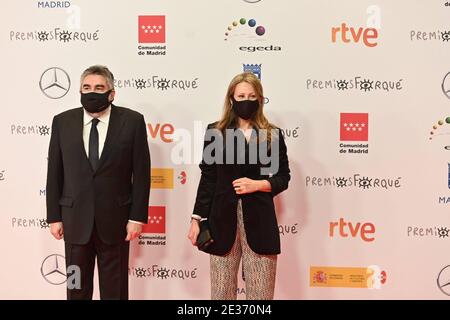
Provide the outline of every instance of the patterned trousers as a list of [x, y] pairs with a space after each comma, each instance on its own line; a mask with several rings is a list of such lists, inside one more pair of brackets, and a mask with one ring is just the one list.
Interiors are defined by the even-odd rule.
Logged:
[[236, 239], [230, 252], [224, 256], [210, 255], [211, 285], [211, 299], [216, 300], [235, 300], [237, 296], [238, 270], [241, 258], [242, 256], [243, 274], [244, 272], [246, 291], [246, 299], [251, 300], [272, 300], [274, 293], [276, 273], [277, 255], [260, 255], [252, 251], [247, 242], [243, 221], [242, 201], [239, 199], [237, 210], [237, 226]]

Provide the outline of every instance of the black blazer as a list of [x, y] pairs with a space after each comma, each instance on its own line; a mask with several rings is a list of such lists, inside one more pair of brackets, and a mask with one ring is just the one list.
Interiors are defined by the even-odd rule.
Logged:
[[[195, 206], [192, 213], [208, 218], [212, 236], [215, 241], [205, 251], [216, 255], [223, 255], [230, 251], [236, 238], [237, 222], [237, 207], [238, 199], [242, 198], [244, 225], [248, 244], [253, 251], [259, 254], [271, 255], [280, 253], [280, 236], [272, 197], [287, 189], [290, 178], [290, 172], [286, 147], [281, 130], [277, 129], [278, 133], [273, 142], [279, 141], [279, 170], [271, 176], [267, 175], [262, 175], [260, 169], [269, 165], [263, 165], [258, 157], [256, 164], [248, 164], [248, 144], [244, 145], [247, 159], [246, 164], [218, 164], [206, 164], [204, 156], [200, 164], [201, 176], [198, 188]], [[241, 177], [245, 177], [256, 180], [268, 180], [272, 187], [272, 192], [258, 192], [241, 195], [237, 195], [232, 185], [232, 181]], [[205, 139], [204, 150], [213, 142]], [[215, 128], [215, 123], [208, 125], [208, 129]], [[223, 152], [225, 159], [227, 151], [225, 146]], [[239, 155], [235, 145], [234, 155]]]
[[86, 244], [89, 240], [95, 223], [99, 236], [104, 243], [111, 244], [116, 244], [124, 240], [126, 236], [126, 226], [129, 219], [146, 223], [148, 219], [148, 208], [150, 184], [150, 156], [147, 139], [146, 126], [143, 116], [139, 113], [126, 108], [112, 106], [106, 139], [97, 170], [93, 170], [88, 159], [83, 142], [83, 108], [72, 109], [55, 116], [53, 120], [49, 150], [46, 194], [47, 210], [47, 223], [63, 221], [65, 242], [73, 244]]

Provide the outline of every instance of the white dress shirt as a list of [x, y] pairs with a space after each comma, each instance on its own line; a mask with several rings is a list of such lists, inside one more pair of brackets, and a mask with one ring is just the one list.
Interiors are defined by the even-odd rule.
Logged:
[[[109, 122], [111, 111], [111, 106], [109, 106], [102, 115], [98, 118], [99, 122], [97, 125], [98, 134], [99, 138], [99, 160], [101, 156], [106, 138]], [[92, 122], [93, 117], [84, 109], [83, 124], [84, 124], [83, 129], [83, 140], [86, 154], [89, 158], [89, 143], [90, 133]]]
[[[99, 160], [101, 157], [104, 146], [108, 129], [111, 111], [112, 106], [109, 106], [102, 115], [98, 118], [99, 122], [98, 121], [97, 127], [99, 139]], [[83, 122], [83, 139], [85, 151], [87, 156], [89, 157], [89, 144], [90, 132], [92, 125], [92, 121], [93, 117], [84, 109]], [[129, 220], [129, 222], [137, 223], [143, 225], [144, 223], [137, 221]]]

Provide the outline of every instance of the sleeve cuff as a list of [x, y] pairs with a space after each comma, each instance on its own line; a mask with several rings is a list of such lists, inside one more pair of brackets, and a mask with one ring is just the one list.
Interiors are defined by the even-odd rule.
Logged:
[[142, 225], [145, 225], [145, 223], [139, 221], [131, 220], [127, 220], [130, 222]]
[[191, 217], [191, 219], [194, 219], [199, 221], [200, 222], [208, 219], [206, 218], [204, 218], [198, 215], [194, 214], [192, 214]]

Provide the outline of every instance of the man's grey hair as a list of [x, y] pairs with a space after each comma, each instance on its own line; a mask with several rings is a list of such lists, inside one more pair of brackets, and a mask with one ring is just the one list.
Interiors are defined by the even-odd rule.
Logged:
[[100, 65], [93, 65], [85, 70], [81, 75], [80, 84], [82, 84], [85, 78], [89, 75], [99, 75], [104, 77], [110, 89], [114, 89], [114, 77], [112, 73], [106, 66]]

